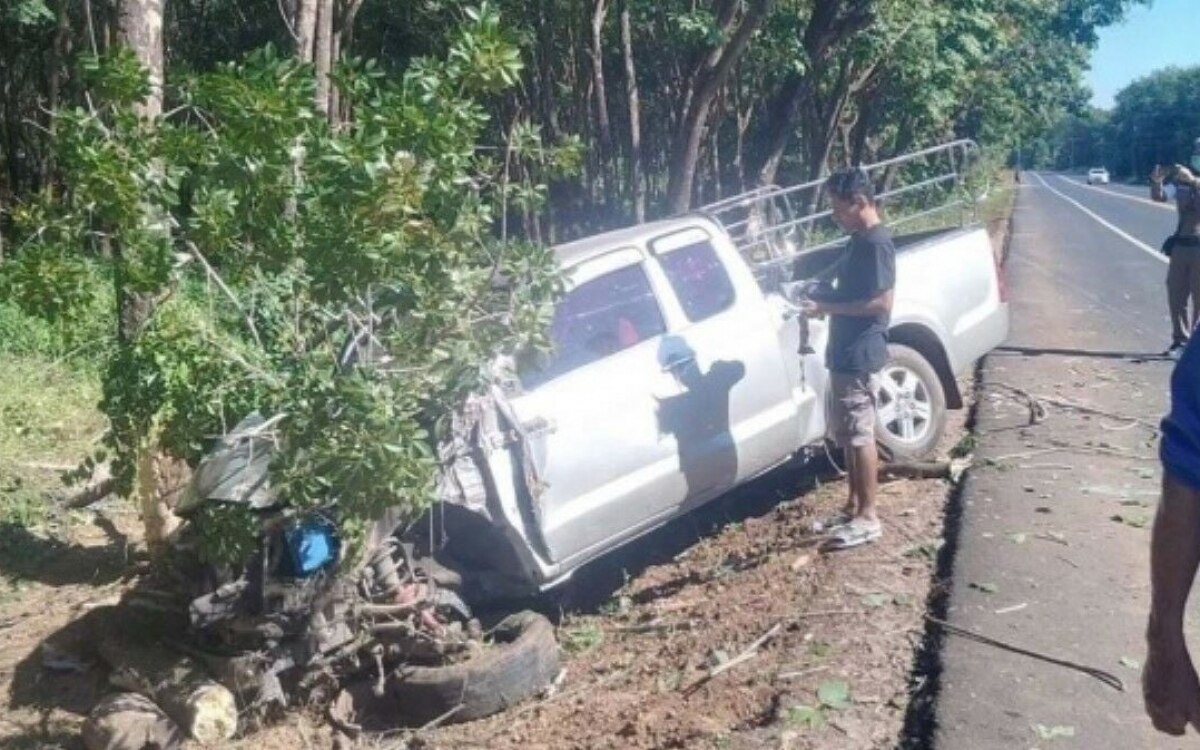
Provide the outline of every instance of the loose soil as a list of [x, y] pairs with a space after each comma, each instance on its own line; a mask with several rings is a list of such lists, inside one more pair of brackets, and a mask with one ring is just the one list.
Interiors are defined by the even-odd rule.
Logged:
[[[362, 739], [356, 746], [450, 748], [867, 748], [895, 746], [902, 729], [911, 691], [909, 677], [920, 640], [949, 485], [938, 480], [900, 481], [884, 485], [880, 493], [886, 532], [879, 544], [828, 555], [818, 551], [811, 521], [833, 512], [844, 498], [844, 484], [825, 460], [779, 470], [583, 571], [561, 594], [532, 604], [558, 620], [566, 670], [552, 694], [491, 719], [404, 736]], [[87, 638], [69, 626], [90, 605], [116, 597], [130, 583], [128, 549], [137, 536], [137, 516], [121, 503], [112, 503], [52, 539], [5, 529], [4, 571], [17, 582], [0, 599], [0, 673], [7, 709], [0, 721], [0, 748], [78, 748], [78, 724], [104, 690], [104, 675], [93, 665], [81, 665], [81, 672], [47, 670], [43, 642], [70, 654]], [[233, 746], [261, 748], [331, 747], [332, 739], [316, 711], [301, 712], [279, 724], [254, 733]], [[780, 632], [745, 662], [693, 689], [712, 667], [733, 658], [778, 624]], [[847, 705], [822, 708], [817, 690], [840, 681], [849, 688]], [[951, 446], [961, 434], [961, 418], [947, 439]]]

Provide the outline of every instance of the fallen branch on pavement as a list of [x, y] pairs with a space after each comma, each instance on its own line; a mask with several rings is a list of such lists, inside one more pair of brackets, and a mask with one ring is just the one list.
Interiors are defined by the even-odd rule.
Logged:
[[969, 629], [954, 625], [926, 614], [925, 619], [948, 633], [1007, 651], [1083, 673], [1120, 692], [1127, 691], [1123, 682], [1119, 677], [1103, 670], [1056, 657], [1030, 649], [1025, 648], [991, 638]]
[[993, 381], [982, 385], [983, 388], [1000, 388], [1019, 398], [1029, 411], [1029, 425], [1035, 425], [1045, 420], [1048, 415], [1044, 405], [1041, 400], [1024, 390], [1003, 382]]
[[1048, 415], [1045, 408], [1047, 404], [1061, 408], [1076, 411], [1095, 416], [1099, 416], [1127, 423], [1127, 426], [1115, 428], [1105, 427], [1110, 430], [1118, 430], [1127, 429], [1135, 425], [1141, 425], [1156, 435], [1160, 429], [1157, 424], [1140, 418], [1112, 412], [1062, 397], [1033, 394], [1009, 384], [997, 381], [985, 384], [984, 388], [992, 387], [1002, 389], [1019, 398], [1030, 410], [1030, 424], [1036, 424], [1044, 420]]

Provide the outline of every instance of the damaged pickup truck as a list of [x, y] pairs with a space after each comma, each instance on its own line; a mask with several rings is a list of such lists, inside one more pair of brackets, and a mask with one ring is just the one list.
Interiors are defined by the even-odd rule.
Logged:
[[[552, 323], [553, 354], [537, 362], [517, 362], [481, 402], [469, 453], [455, 464], [437, 520], [439, 561], [473, 577], [541, 590], [558, 585], [585, 564], [781, 464], [826, 439], [827, 372], [823, 360], [827, 328], [825, 321], [804, 319], [788, 298], [837, 260], [840, 241], [794, 253], [795, 230], [815, 221], [811, 215], [749, 234], [728, 217], [739, 207], [751, 217], [781, 194], [768, 192], [736, 198], [695, 214], [582, 239], [556, 249], [570, 282]], [[921, 458], [935, 451], [949, 410], [964, 406], [955, 378], [1008, 337], [1009, 315], [1004, 286], [987, 231], [980, 225], [897, 235], [896, 284], [888, 363], [882, 374], [877, 431], [882, 450], [896, 458]]]
[[[582, 239], [555, 249], [569, 283], [553, 317], [551, 353], [522, 360], [497, 359], [490, 389], [472, 399], [456, 417], [455, 439], [443, 444], [439, 500], [424, 520], [411, 527], [383, 517], [370, 534], [368, 562], [357, 585], [364, 603], [326, 611], [320, 601], [291, 592], [322, 617], [306, 620], [304, 657], [365, 647], [350, 623], [367, 623], [376, 671], [354, 705], [390, 698], [418, 723], [454, 713], [453, 721], [482, 716], [545, 687], [558, 670], [552, 630], [540, 616], [524, 613], [503, 622], [504, 647], [478, 650], [483, 634], [471, 608], [499, 598], [525, 595], [560, 585], [581, 567], [826, 440], [825, 321], [803, 317], [795, 303], [809, 281], [826, 276], [843, 240], [821, 229], [820, 182], [786, 190], [759, 190], [686, 215]], [[894, 457], [919, 458], [936, 450], [949, 410], [963, 407], [956, 378], [1007, 337], [1009, 320], [1004, 286], [988, 234], [978, 223], [965, 222], [949, 228], [898, 234], [895, 299], [887, 366], [882, 374], [877, 431], [882, 449]], [[266, 480], [271, 451], [259, 417], [240, 424], [199, 467], [185, 512], [205, 502], [246, 502], [263, 509], [275, 503]], [[915, 187], [960, 187], [975, 144], [959, 142], [870, 167], [885, 187], [891, 173], [914, 160], [946, 157], [951, 168], [880, 194], [885, 208], [908, 206]], [[241, 601], [248, 589], [260, 603], [270, 585], [265, 576], [229, 583], [192, 603], [192, 625], [221, 632], [224, 646], [233, 647], [230, 625], [238, 620], [221, 602]], [[300, 579], [329, 560], [335, 540], [317, 527], [278, 537], [295, 578]], [[977, 199], [965, 198], [938, 206], [971, 210]], [[286, 635], [275, 621], [274, 644]]]

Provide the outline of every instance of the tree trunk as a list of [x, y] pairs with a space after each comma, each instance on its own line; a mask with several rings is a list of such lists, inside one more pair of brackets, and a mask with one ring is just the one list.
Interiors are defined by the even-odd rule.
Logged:
[[161, 116], [163, 89], [163, 0], [121, 0], [118, 18], [120, 41], [134, 52], [139, 62], [147, 72], [150, 86], [150, 91], [146, 99], [138, 105], [138, 114], [144, 118], [151, 119]]
[[[149, 94], [136, 110], [150, 128], [162, 112], [163, 62], [163, 0], [122, 0], [118, 12], [118, 32], [121, 43], [129, 47], [147, 72], [150, 84]], [[134, 461], [136, 474], [135, 493], [146, 530], [146, 542], [153, 555], [158, 555], [164, 550], [166, 538], [175, 520], [172, 513], [163, 511], [158, 499], [156, 477], [153, 466], [158, 447], [155, 435], [126, 436], [138, 444]], [[127, 351], [132, 347], [153, 313], [154, 297], [150, 292], [129, 290], [125, 269], [128, 262], [121, 238], [109, 232], [115, 268], [114, 289], [118, 318], [118, 346]]]
[[313, 55], [316, 30], [317, 8], [319, 0], [297, 0], [297, 6], [296, 17], [293, 23], [296, 33], [296, 45], [295, 54], [299, 59], [309, 62], [313, 62]]
[[[820, 81], [837, 46], [868, 26], [873, 18], [873, 0], [855, 0], [848, 4], [841, 0], [819, 0], [814, 4], [802, 41], [808, 62], [805, 74], [792, 74], [785, 81], [769, 108], [766, 122], [767, 134], [764, 140], [767, 145], [758, 175], [759, 185], [774, 184], [789, 141], [800, 119], [813, 105], [812, 100], [821, 88]], [[814, 172], [813, 164], [808, 164], [809, 174]]]
[[228, 689], [209, 678], [200, 667], [189, 659], [170, 652], [159, 646], [129, 636], [113, 635], [101, 638], [98, 645], [99, 654], [112, 668], [110, 682], [117, 687], [146, 696], [152, 700], [191, 737], [208, 746], [223, 746], [237, 731], [238, 716], [235, 698]]
[[712, 104], [734, 65], [740, 58], [772, 6], [772, 0], [754, 0], [748, 7], [724, 46], [715, 50], [703, 61], [686, 98], [688, 104], [680, 133], [676, 136], [669, 169], [668, 204], [670, 211], [675, 214], [686, 212], [690, 208], [695, 180], [696, 169], [700, 156], [700, 147], [708, 127]]
[[[608, 9], [606, 0], [596, 0], [591, 19], [591, 42], [590, 55], [592, 63], [593, 93], [599, 143], [600, 175], [606, 179], [610, 170], [613, 150], [611, 128], [607, 100], [607, 93], [603, 67], [603, 28]], [[605, 179], [608, 190], [612, 190], [611, 180]], [[612, 196], [604, 195], [605, 201]]]
[[[68, 9], [68, 0], [59, 0], [56, 7], [56, 29], [50, 57], [47, 87], [47, 128], [53, 141], [56, 124], [54, 114], [60, 108], [64, 67], [70, 53], [71, 30]], [[41, 162], [42, 170], [40, 182], [43, 188], [51, 183], [55, 169], [54, 161], [54, 149], [50, 148], [47, 155]]]
[[87, 750], [114, 750], [120, 748], [156, 748], [160, 750], [178, 750], [186, 739], [179, 727], [151, 699], [136, 693], [118, 693], [106, 696], [92, 710], [81, 728], [82, 741]]
[[768, 111], [767, 124], [766, 150], [764, 159], [757, 176], [758, 184], [764, 186], [774, 184], [802, 103], [808, 98], [809, 85], [806, 77], [796, 76], [785, 83], [782, 90]]
[[[353, 44], [355, 20], [365, 0], [345, 0], [344, 4], [340, 4], [335, 27], [331, 57], [331, 68], [345, 56], [349, 55]], [[339, 124], [348, 122], [352, 115], [350, 108], [350, 102], [342, 100], [340, 91], [335, 86], [331, 86], [331, 115], [333, 120]]]
[[334, 0], [318, 0], [317, 7], [312, 61], [314, 66], [315, 83], [314, 108], [328, 117], [330, 116], [330, 75], [332, 67], [333, 37], [333, 20]]
[[642, 175], [642, 156], [639, 94], [633, 48], [630, 15], [627, 0], [620, 0], [620, 21], [629, 115], [630, 143], [630, 163], [629, 178], [635, 221], [639, 224], [645, 222], [645, 208], [646, 198]]
[[561, 131], [557, 104], [556, 81], [554, 75], [553, 63], [554, 57], [554, 26], [547, 12], [547, 2], [538, 2], [537, 6], [538, 10], [537, 36], [538, 40], [536, 59], [538, 68], [540, 101], [548, 139], [551, 144], [558, 144]]

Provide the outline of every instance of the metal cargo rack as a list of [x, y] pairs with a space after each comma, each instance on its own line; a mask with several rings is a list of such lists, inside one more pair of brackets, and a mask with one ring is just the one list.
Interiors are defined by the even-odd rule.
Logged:
[[[720, 223], [747, 261], [760, 276], [790, 263], [801, 256], [835, 246], [845, 241], [845, 233], [832, 221], [832, 211], [827, 207], [823, 178], [790, 187], [765, 186], [700, 207], [699, 211]], [[986, 187], [977, 183], [981, 150], [974, 140], [962, 139], [860, 167], [871, 179], [887, 222], [893, 228], [911, 227], [918, 222], [958, 211], [957, 223], [961, 226], [977, 220], [977, 207], [986, 195]]]

